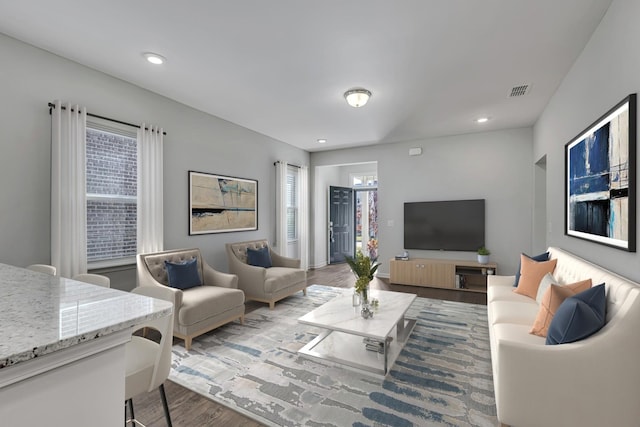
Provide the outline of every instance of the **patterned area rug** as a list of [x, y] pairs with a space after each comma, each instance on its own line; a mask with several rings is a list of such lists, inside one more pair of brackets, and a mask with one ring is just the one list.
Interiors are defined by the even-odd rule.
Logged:
[[297, 324], [298, 318], [340, 294], [351, 290], [314, 285], [309, 287], [306, 297], [299, 293], [276, 304], [275, 309], [260, 308], [248, 314], [243, 325], [233, 322], [195, 340], [191, 352], [186, 352], [181, 344], [173, 347], [173, 361], [170, 379], [213, 400], [240, 412], [268, 426], [395, 426], [495, 426], [497, 422], [492, 382], [486, 310], [485, 306], [421, 298], [417, 298], [406, 316], [419, 319], [413, 332], [395, 364], [385, 379], [378, 379], [333, 365], [325, 364], [298, 356], [297, 351], [321, 332], [318, 328]]

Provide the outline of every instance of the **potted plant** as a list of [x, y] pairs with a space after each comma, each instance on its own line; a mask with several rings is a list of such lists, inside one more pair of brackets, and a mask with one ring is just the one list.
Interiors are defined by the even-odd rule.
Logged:
[[360, 293], [364, 303], [368, 303], [368, 289], [370, 281], [373, 280], [375, 272], [376, 272], [380, 264], [377, 263], [376, 260], [364, 255], [359, 249], [356, 254], [355, 258], [345, 256], [346, 260], [352, 271], [357, 278], [355, 285], [356, 292]]
[[477, 251], [477, 258], [479, 263], [481, 264], [485, 264], [489, 263], [490, 253], [491, 253], [486, 247], [482, 246]]

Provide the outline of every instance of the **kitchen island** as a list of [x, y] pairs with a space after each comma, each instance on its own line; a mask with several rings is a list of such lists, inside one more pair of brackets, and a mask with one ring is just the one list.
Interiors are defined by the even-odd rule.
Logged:
[[106, 426], [122, 425], [124, 417], [125, 346], [137, 326], [147, 320], [171, 315], [172, 303], [36, 272], [0, 263], [0, 419], [3, 425]]

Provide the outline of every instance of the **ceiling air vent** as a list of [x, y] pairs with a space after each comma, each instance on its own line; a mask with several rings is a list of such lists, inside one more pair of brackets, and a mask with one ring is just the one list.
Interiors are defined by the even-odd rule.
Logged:
[[529, 92], [530, 86], [529, 84], [525, 84], [521, 85], [515, 86], [511, 89], [509, 96], [510, 97], [517, 97], [526, 95]]

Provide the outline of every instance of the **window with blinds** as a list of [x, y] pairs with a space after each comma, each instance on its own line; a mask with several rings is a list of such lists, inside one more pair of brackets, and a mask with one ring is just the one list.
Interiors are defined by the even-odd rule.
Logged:
[[298, 169], [290, 166], [287, 171], [286, 192], [287, 218], [287, 237], [288, 241], [293, 241], [298, 239]]
[[137, 250], [137, 134], [99, 123], [87, 123], [86, 135], [87, 246], [87, 261], [94, 267], [119, 265], [134, 262]]

